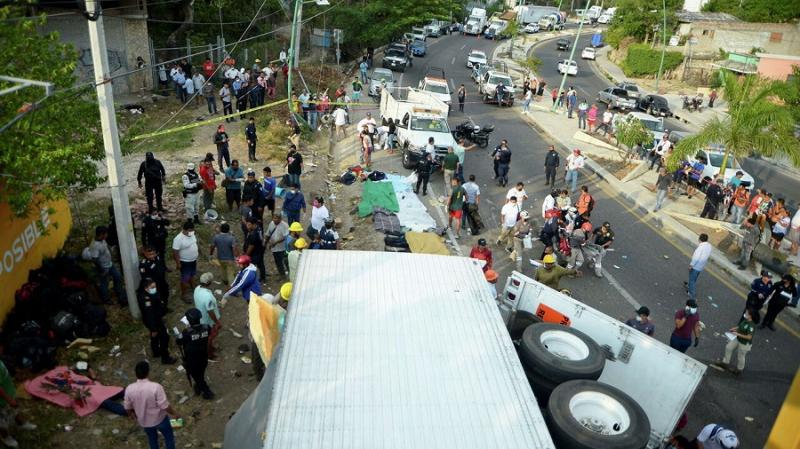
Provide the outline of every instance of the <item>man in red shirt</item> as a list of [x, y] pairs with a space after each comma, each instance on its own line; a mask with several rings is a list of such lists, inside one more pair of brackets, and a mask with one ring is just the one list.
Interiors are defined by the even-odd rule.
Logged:
[[206, 78], [206, 79], [210, 81], [214, 72], [215, 66], [213, 62], [212, 62], [210, 58], [207, 58], [203, 64], [202, 69]]
[[469, 257], [472, 258], [487, 261], [483, 268], [484, 272], [492, 268], [493, 263], [493, 259], [492, 252], [487, 246], [487, 241], [483, 238], [479, 238], [477, 245], [472, 248]]
[[214, 194], [217, 187], [215, 180], [216, 175], [219, 174], [214, 168], [213, 164], [214, 158], [211, 153], [207, 153], [205, 158], [199, 170], [199, 174], [203, 182], [203, 199], [204, 207], [206, 210], [214, 208], [213, 199], [214, 201]]

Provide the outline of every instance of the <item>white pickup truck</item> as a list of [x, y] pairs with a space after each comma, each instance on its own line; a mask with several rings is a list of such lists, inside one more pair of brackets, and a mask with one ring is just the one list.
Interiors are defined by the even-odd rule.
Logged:
[[397, 124], [397, 141], [403, 152], [402, 163], [404, 167], [410, 169], [414, 168], [422, 157], [429, 138], [434, 137], [435, 159], [442, 159], [447, 153], [447, 148], [456, 143], [451, 133], [447, 120], [449, 106], [431, 93], [411, 88], [383, 89], [380, 106], [380, 115], [383, 120], [394, 120]]
[[[632, 448], [637, 446], [634, 433], [642, 433], [642, 413], [649, 423], [645, 441], [647, 449], [658, 448], [671, 433], [702, 379], [707, 366], [686, 355], [573, 298], [560, 293], [517, 272], [512, 272], [498, 301], [500, 312], [508, 327], [512, 339], [519, 340], [519, 354], [537, 397], [541, 402], [548, 394], [550, 412], [549, 429], [558, 447]], [[612, 386], [611, 393], [591, 385], [592, 378], [602, 385]], [[576, 440], [586, 446], [574, 446]], [[633, 407], [625, 396], [634, 401]], [[604, 365], [600, 363], [600, 357], [605, 359]]]

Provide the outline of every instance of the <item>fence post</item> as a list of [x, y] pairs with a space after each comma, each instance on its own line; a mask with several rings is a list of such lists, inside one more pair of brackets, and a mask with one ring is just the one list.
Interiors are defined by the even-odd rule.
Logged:
[[208, 45], [208, 58], [212, 60], [212, 63], [214, 59], [213, 50], [213, 46], [210, 42]]
[[152, 87], [152, 91], [158, 92], [160, 85], [160, 81], [158, 77], [158, 70], [159, 62], [156, 58], [154, 47], [154, 43], [152, 38], [148, 38], [148, 44], [149, 56], [151, 71], [151, 75], [153, 80]]
[[249, 64], [249, 53], [248, 48], [245, 48], [244, 51], [244, 66], [248, 66]]
[[190, 58], [191, 52], [191, 48], [192, 48], [190, 39], [187, 36], [186, 43], [186, 55], [187, 59]]
[[224, 36], [220, 38], [221, 44], [222, 55], [220, 59], [221, 60], [223, 60], [225, 57], [227, 52], [226, 47], [225, 40]]

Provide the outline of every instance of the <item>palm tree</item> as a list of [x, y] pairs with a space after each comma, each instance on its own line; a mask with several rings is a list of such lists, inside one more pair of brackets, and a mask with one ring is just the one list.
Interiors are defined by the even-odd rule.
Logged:
[[760, 79], [752, 75], [741, 78], [729, 71], [724, 71], [720, 73], [722, 79], [723, 95], [729, 106], [728, 114], [721, 119], [716, 117], [706, 123], [698, 133], [682, 140], [677, 144], [668, 162], [670, 168], [675, 169], [682, 160], [690, 160], [697, 150], [715, 144], [723, 146], [725, 151], [719, 175], [723, 179], [728, 160], [732, 156], [740, 160], [755, 154], [771, 157], [785, 155], [796, 166], [800, 166], [800, 142], [793, 135], [794, 123], [790, 109], [776, 100], [781, 84]]

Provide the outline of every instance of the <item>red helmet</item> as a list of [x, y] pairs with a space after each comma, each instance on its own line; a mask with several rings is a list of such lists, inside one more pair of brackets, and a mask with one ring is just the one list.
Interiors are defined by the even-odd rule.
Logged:
[[250, 265], [251, 262], [251, 258], [247, 255], [240, 255], [237, 259], [237, 263], [241, 265]]
[[593, 227], [591, 223], [587, 221], [588, 222], [584, 222], [581, 226], [581, 228], [583, 231], [590, 232], [593, 230]]

